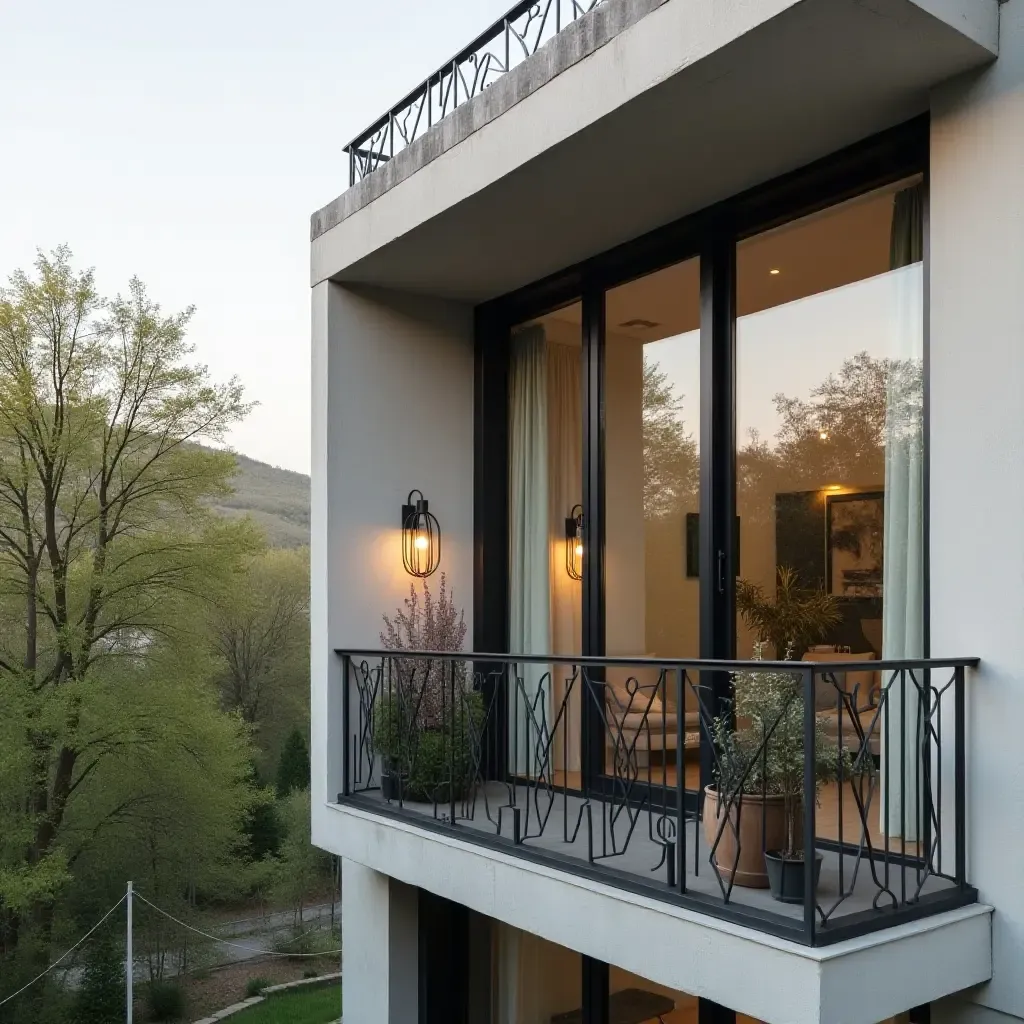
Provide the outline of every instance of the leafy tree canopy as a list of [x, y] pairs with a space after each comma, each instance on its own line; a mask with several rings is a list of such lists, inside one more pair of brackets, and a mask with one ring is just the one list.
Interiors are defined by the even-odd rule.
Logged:
[[124, 296], [100, 296], [91, 270], [75, 270], [68, 249], [38, 255], [33, 273], [17, 272], [0, 295], [0, 710], [0, 948], [14, 949], [27, 924], [49, 935], [52, 901], [68, 867], [96, 862], [97, 844], [116, 838], [121, 853], [144, 846], [152, 864], [165, 856], [183, 868], [202, 842], [228, 842], [244, 800], [247, 741], [240, 721], [221, 712], [204, 682], [209, 676], [204, 639], [211, 595], [220, 593], [260, 544], [250, 525], [217, 518], [208, 506], [229, 490], [234, 456], [198, 444], [219, 444], [248, 409], [238, 380], [215, 383], [204, 366], [192, 362], [186, 331], [193, 310], [167, 315], [135, 279]]

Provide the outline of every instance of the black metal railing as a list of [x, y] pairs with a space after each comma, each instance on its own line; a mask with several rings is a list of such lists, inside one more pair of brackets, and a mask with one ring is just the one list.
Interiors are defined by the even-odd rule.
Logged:
[[393, 157], [458, 107], [477, 96], [489, 85], [534, 53], [564, 28], [600, 5], [605, 0], [527, 0], [518, 4], [351, 142], [345, 149], [349, 157], [349, 186], [353, 185]]
[[[702, 661], [381, 651], [338, 651], [344, 665], [343, 786], [339, 799], [627, 888], [812, 945], [822, 945], [977, 900], [966, 878], [965, 681], [977, 658], [834, 662]], [[699, 786], [701, 758], [709, 787]]]

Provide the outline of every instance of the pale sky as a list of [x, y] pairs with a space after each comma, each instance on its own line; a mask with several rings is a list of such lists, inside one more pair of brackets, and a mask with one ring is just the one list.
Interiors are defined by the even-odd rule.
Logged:
[[69, 244], [80, 266], [95, 266], [101, 291], [115, 294], [136, 273], [167, 311], [198, 306], [190, 336], [216, 379], [238, 374], [258, 407], [230, 439], [237, 451], [300, 472], [309, 472], [309, 214], [345, 190], [348, 168], [342, 146], [505, 11], [512, 0], [245, 0], [76, 0], [0, 0], [0, 281], [33, 261], [36, 249]]

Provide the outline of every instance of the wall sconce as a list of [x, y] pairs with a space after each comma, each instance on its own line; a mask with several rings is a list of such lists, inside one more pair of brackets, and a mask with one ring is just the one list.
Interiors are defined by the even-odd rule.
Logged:
[[582, 580], [584, 546], [583, 541], [583, 511], [581, 505], [576, 505], [572, 508], [570, 516], [565, 521], [565, 565], [568, 576], [574, 580]]
[[[430, 576], [438, 567], [441, 549], [441, 536], [437, 518], [429, 511], [428, 502], [420, 491], [415, 489], [408, 494], [407, 503], [402, 506], [402, 553], [404, 568], [411, 575], [423, 578]], [[419, 497], [414, 501], [414, 494]]]

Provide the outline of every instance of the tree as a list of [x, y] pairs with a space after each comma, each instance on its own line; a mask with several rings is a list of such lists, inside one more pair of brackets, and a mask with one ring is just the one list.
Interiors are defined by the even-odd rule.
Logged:
[[812, 389], [806, 400], [777, 393], [773, 401], [781, 423], [771, 444], [754, 432], [737, 454], [737, 479], [743, 518], [763, 525], [773, 520], [776, 495], [781, 492], [815, 490], [838, 483], [859, 483], [884, 479], [886, 443], [898, 439], [919, 445], [923, 423], [923, 365], [920, 360], [876, 358], [863, 351], [845, 360], [838, 370]]
[[254, 762], [250, 767], [249, 777], [252, 794], [243, 826], [247, 844], [246, 857], [251, 862], [258, 862], [264, 858], [278, 854], [283, 834], [283, 828], [275, 799], [274, 790], [269, 787], [261, 787], [257, 768]]
[[111, 927], [106, 926], [91, 940], [87, 949], [81, 987], [77, 995], [74, 1019], [77, 1024], [118, 1024], [123, 1020], [125, 1009], [125, 980], [123, 952], [115, 940]]
[[310, 784], [310, 762], [306, 742], [301, 732], [297, 728], [289, 734], [282, 752], [278, 767], [276, 785], [278, 799], [288, 796], [292, 791], [308, 789]]
[[248, 560], [244, 580], [219, 596], [211, 627], [213, 648], [221, 660], [221, 695], [223, 707], [238, 712], [244, 721], [253, 728], [265, 753], [272, 754], [292, 727], [305, 726], [308, 720], [309, 637], [309, 573], [308, 549], [270, 549]]
[[[837, 373], [831, 374], [811, 392], [807, 400], [776, 394], [774, 403], [781, 422], [770, 456], [776, 468], [792, 486], [820, 486], [829, 481], [877, 479], [883, 475], [886, 441], [894, 433], [920, 432], [923, 409], [923, 366], [920, 360], [879, 359], [863, 351], [845, 360]], [[756, 436], [742, 453], [747, 462], [756, 462], [767, 454]]]
[[301, 925], [305, 899], [317, 884], [331, 877], [332, 861], [331, 856], [311, 844], [310, 797], [308, 789], [294, 791], [280, 803], [282, 816], [286, 831], [286, 837], [281, 847], [280, 857], [281, 861], [278, 890], [280, 895], [291, 903]]
[[[215, 385], [202, 365], [191, 364], [185, 334], [192, 310], [166, 316], [134, 278], [126, 295], [107, 301], [98, 294], [92, 271], [74, 271], [69, 250], [62, 248], [36, 259], [34, 275], [16, 272], [0, 299], [0, 691], [16, 709], [16, 745], [24, 764], [22, 789], [0, 795], [4, 825], [26, 841], [0, 844], [0, 875], [16, 880], [14, 901], [0, 889], [0, 915], [8, 948], [15, 946], [26, 916], [49, 933], [55, 879], [65, 858], [80, 857], [102, 830], [139, 812], [139, 794], [124, 786], [116, 803], [97, 783], [111, 778], [113, 762], [157, 765], [156, 751], [180, 768], [193, 756], [194, 731], [215, 722], [183, 712], [180, 729], [166, 729], [161, 700], [138, 699], [141, 680], [149, 680], [148, 698], [164, 693], [179, 706], [200, 684], [179, 688], [179, 660], [190, 665], [207, 597], [218, 590], [255, 542], [250, 526], [216, 519], [207, 504], [227, 492], [235, 464], [232, 454], [197, 446], [200, 441], [218, 443], [247, 410], [237, 379]], [[90, 805], [96, 817], [79, 817], [73, 850], [64, 846], [62, 830], [73, 804]]]
[[682, 415], [682, 398], [675, 395], [674, 388], [656, 362], [645, 358], [643, 368], [642, 414], [643, 418], [644, 491], [643, 498], [645, 519], [662, 518], [683, 508], [685, 502], [697, 494], [699, 486], [699, 460], [698, 447], [691, 434], [686, 431]]

